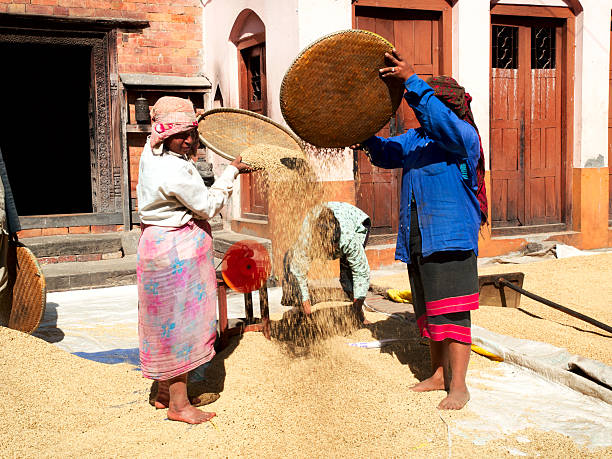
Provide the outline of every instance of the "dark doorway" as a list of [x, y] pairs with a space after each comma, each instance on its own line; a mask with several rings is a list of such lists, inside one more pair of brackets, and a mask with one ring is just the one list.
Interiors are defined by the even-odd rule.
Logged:
[[0, 85], [3, 89], [3, 103], [0, 109], [0, 147], [2, 151], [19, 216], [88, 213], [93, 211], [92, 203], [90, 121], [91, 47], [58, 45], [0, 43], [0, 54], [6, 64], [0, 74]]

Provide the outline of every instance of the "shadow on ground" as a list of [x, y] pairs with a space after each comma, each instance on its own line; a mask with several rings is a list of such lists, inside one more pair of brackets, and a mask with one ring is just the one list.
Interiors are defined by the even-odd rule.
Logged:
[[44, 314], [39, 328], [32, 333], [32, 335], [41, 339], [49, 343], [56, 343], [62, 341], [65, 336], [64, 332], [59, 328], [57, 326], [58, 314], [57, 309], [59, 305], [53, 302], [47, 302], [45, 308]]
[[396, 314], [404, 319], [401, 320], [396, 318], [390, 317], [384, 320], [372, 323], [367, 326], [375, 340], [394, 339], [399, 340], [386, 345], [380, 349], [381, 353], [387, 353], [394, 356], [402, 365], [408, 365], [411, 371], [419, 381], [421, 381], [431, 376], [431, 363], [427, 341], [421, 338], [416, 322], [412, 314]]
[[346, 336], [361, 326], [359, 321], [350, 304], [316, 310], [308, 316], [291, 311], [286, 311], [281, 320], [271, 322], [271, 337], [279, 343], [282, 350], [292, 357], [304, 357], [317, 353], [320, 344], [328, 338], [335, 336]]
[[[223, 393], [226, 374], [225, 361], [239, 345], [241, 336], [237, 335], [230, 338], [226, 347], [221, 350], [218, 350], [215, 356], [206, 367], [204, 371], [204, 380], [196, 382], [188, 381], [188, 396], [191, 398], [197, 397], [204, 401], [214, 402], [218, 397], [215, 395]], [[157, 395], [158, 385], [158, 381], [153, 381], [149, 394], [149, 404], [153, 402]]]
[[319, 345], [327, 339], [333, 336], [345, 336], [360, 328], [365, 328], [371, 332], [373, 340], [398, 339], [398, 341], [381, 347], [380, 352], [391, 354], [402, 364], [408, 366], [417, 379], [421, 381], [431, 376], [431, 365], [428, 346], [421, 338], [413, 314], [397, 314], [398, 318], [390, 317], [380, 321], [363, 325], [354, 313], [350, 305], [323, 309], [315, 311], [309, 316], [288, 312], [284, 314], [282, 320], [271, 322], [271, 337], [281, 345], [281, 349], [289, 355], [295, 357], [304, 357], [318, 353]]

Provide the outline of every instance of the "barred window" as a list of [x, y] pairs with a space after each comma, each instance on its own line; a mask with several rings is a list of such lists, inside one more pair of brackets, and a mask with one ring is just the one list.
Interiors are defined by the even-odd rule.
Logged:
[[556, 64], [555, 60], [556, 48], [556, 39], [555, 28], [551, 27], [531, 27], [531, 69], [554, 69]]
[[518, 27], [492, 25], [492, 64], [493, 68], [512, 69], [518, 69]]

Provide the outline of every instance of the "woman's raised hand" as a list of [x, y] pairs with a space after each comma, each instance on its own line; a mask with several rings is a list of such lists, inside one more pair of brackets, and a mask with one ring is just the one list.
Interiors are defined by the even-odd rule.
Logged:
[[384, 78], [396, 78], [402, 81], [406, 80], [415, 73], [413, 66], [403, 59], [397, 50], [393, 49], [391, 54], [385, 52], [385, 57], [391, 62], [392, 66], [379, 69], [380, 75]]
[[233, 166], [237, 168], [240, 174], [253, 172], [251, 171], [255, 170], [250, 166], [242, 162], [242, 157], [238, 155], [230, 164]]

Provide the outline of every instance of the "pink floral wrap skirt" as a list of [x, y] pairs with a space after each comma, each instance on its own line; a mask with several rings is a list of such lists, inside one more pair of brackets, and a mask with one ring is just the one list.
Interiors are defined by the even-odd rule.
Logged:
[[166, 380], [183, 374], [211, 360], [215, 354], [214, 346], [217, 330], [216, 307], [216, 279], [209, 223], [205, 221], [192, 220], [180, 227], [145, 226], [139, 242], [137, 254], [137, 276], [139, 307], [139, 340], [140, 360], [143, 376], [157, 380]]

